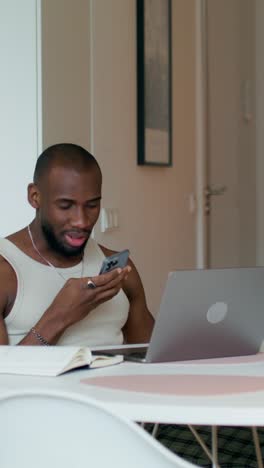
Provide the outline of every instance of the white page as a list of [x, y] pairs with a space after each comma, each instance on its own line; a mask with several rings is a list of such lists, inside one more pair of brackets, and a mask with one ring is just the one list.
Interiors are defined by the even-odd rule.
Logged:
[[[80, 348], [78, 347], [54, 346], [45, 347], [39, 346], [0, 346], [0, 372], [37, 375], [55, 375], [64, 369], [69, 363]], [[88, 348], [84, 348], [87, 361], [87, 365], [91, 360], [91, 354]]]

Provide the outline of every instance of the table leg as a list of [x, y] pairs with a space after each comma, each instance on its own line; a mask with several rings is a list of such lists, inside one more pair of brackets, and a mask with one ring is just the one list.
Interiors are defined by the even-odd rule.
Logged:
[[[217, 456], [215, 460], [214, 455], [214, 454], [210, 452], [210, 451], [195, 428], [191, 425], [188, 425], [189, 428], [192, 433], [197, 441], [203, 449], [209, 459], [212, 463], [213, 468], [220, 468], [217, 461]], [[213, 427], [212, 429], [212, 434], [213, 432]], [[212, 439], [212, 443], [213, 445], [213, 441]]]
[[263, 468], [263, 464], [262, 455], [260, 447], [258, 434], [257, 429], [257, 428], [253, 426], [251, 427], [253, 439], [255, 448], [257, 463], [258, 468]]
[[219, 467], [218, 462], [218, 447], [217, 430], [217, 426], [213, 426], [211, 427], [212, 435], [212, 451], [213, 463], [213, 467], [211, 468], [215, 468]]
[[155, 439], [158, 431], [159, 425], [158, 423], [157, 423], [155, 423], [152, 430], [152, 435]]

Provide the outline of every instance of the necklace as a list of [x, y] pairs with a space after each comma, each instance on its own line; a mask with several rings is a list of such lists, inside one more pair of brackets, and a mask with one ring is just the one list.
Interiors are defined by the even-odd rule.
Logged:
[[[49, 265], [65, 282], [69, 278], [65, 278], [61, 272], [48, 260], [41, 254], [36, 245], [33, 239], [33, 238], [30, 227], [28, 224], [27, 228], [28, 232], [32, 245], [34, 249], [42, 260], [44, 260], [48, 266]], [[84, 268], [84, 259], [82, 258], [81, 278], [82, 276], [83, 278]]]

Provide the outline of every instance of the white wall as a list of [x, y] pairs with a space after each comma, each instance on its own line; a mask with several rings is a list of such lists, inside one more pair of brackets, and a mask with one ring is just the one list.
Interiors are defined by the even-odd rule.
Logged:
[[0, 56], [1, 62], [0, 85], [0, 142], [1, 146], [0, 157], [1, 170], [0, 175], [0, 185], [1, 189], [0, 204], [1, 223], [0, 228], [0, 236], [4, 236], [19, 229], [29, 222], [34, 213], [26, 200], [26, 186], [32, 179], [32, 174], [38, 151], [38, 64], [37, 60], [38, 38], [38, 13], [36, 0], [28, 0], [24, 2], [17, 0], [0, 0]]

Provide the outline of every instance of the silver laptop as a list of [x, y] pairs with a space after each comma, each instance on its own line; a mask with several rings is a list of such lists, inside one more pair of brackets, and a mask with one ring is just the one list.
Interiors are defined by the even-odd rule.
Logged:
[[127, 345], [119, 347], [108, 347], [108, 352], [120, 352], [124, 354], [126, 359], [137, 360], [148, 363], [177, 361], [256, 354], [260, 349], [264, 334], [264, 268], [258, 267], [256, 268], [238, 268], [199, 270], [184, 270], [172, 272], [169, 275], [149, 345]]

